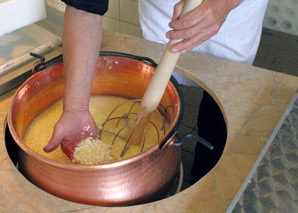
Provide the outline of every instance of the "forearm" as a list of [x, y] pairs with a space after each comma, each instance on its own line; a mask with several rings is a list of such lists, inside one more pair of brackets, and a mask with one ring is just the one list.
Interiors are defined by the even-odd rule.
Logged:
[[101, 39], [102, 34], [101, 30], [102, 16], [89, 13], [67, 6], [65, 13], [64, 19], [63, 42], [63, 54], [65, 69], [65, 77], [64, 102], [64, 110], [89, 110], [89, 102], [90, 94], [93, 78], [100, 49]]

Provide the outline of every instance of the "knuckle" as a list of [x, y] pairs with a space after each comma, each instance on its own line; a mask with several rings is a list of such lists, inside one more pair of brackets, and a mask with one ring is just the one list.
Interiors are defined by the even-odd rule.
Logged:
[[195, 41], [195, 45], [198, 45], [202, 43], [203, 42], [203, 38], [200, 36], [198, 36]]
[[195, 37], [192, 41], [192, 45], [194, 45], [198, 43], [199, 42], [198, 38]]
[[187, 20], [183, 20], [181, 24], [183, 25], [181, 26], [185, 28], [189, 27], [189, 21]]
[[217, 25], [217, 20], [215, 16], [211, 16], [209, 20], [210, 22], [210, 24], [215, 25]]
[[209, 16], [213, 16], [213, 11], [211, 7], [205, 7], [205, 15], [211, 17]]
[[192, 35], [192, 31], [190, 30], [186, 30], [184, 33], [184, 37], [187, 38], [191, 37]]

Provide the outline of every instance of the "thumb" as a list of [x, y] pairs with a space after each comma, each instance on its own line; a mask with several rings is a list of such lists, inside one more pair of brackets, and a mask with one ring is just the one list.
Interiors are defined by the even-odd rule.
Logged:
[[49, 152], [53, 151], [58, 147], [62, 140], [64, 136], [63, 133], [63, 131], [61, 131], [57, 128], [55, 128], [54, 132], [49, 142], [43, 149], [45, 152]]
[[174, 9], [172, 19], [171, 21], [173, 21], [179, 18], [182, 12], [182, 10], [184, 6], [185, 0], [183, 0], [181, 1], [174, 6]]

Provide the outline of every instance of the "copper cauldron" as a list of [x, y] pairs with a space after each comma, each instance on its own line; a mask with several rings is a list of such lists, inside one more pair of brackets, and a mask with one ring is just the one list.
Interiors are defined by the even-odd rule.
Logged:
[[[62, 98], [64, 85], [63, 67], [62, 56], [54, 59], [38, 67], [44, 70], [32, 76], [18, 89], [13, 98], [8, 113], [8, 124], [10, 132], [20, 149], [19, 156], [19, 169], [27, 179], [44, 190], [57, 196], [72, 201], [92, 205], [111, 206], [130, 205], [143, 203], [161, 199], [168, 191], [178, 172], [181, 159], [181, 151], [179, 147], [173, 146], [173, 138], [180, 122], [183, 105], [181, 100], [182, 96], [181, 90], [175, 80], [169, 83], [161, 102], [165, 106], [171, 105], [174, 109], [167, 115], [170, 122], [170, 127], [165, 136], [152, 147], [136, 156], [118, 162], [102, 165], [81, 165], [60, 163], [42, 156], [30, 150], [22, 141], [25, 130], [33, 119], [43, 110], [56, 100]], [[142, 96], [151, 77], [155, 70], [152, 60], [140, 57], [134, 60], [135, 56], [112, 53], [102, 53], [99, 57], [91, 95], [114, 95], [134, 98]]]

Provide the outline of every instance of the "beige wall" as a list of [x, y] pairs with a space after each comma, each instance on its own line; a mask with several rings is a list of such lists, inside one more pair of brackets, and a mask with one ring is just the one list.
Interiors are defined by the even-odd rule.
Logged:
[[[115, 32], [119, 32], [139, 37], [141, 37], [141, 30], [139, 22], [138, 9], [138, 0], [109, 0], [109, 11], [105, 14], [103, 22], [103, 28]], [[47, 0], [48, 5], [63, 12], [65, 11], [65, 4], [58, 0]]]

